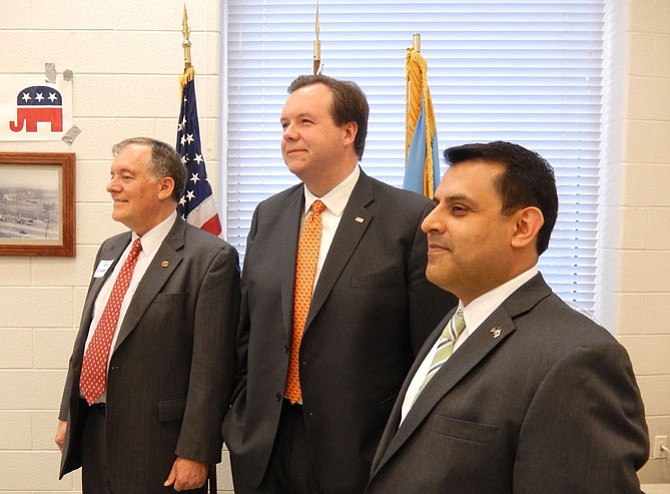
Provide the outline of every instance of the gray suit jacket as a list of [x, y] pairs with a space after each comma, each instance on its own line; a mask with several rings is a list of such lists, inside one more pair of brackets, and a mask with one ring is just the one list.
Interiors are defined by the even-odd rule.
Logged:
[[[178, 219], [163, 242], [138, 286], [122, 323], [108, 372], [106, 420], [107, 454], [109, 474], [115, 492], [146, 494], [165, 491], [162, 485], [169, 473], [176, 455], [212, 464], [220, 461], [222, 442], [220, 426], [234, 382], [234, 337], [239, 307], [239, 268], [236, 250], [224, 241]], [[69, 367], [59, 418], [69, 422], [61, 465], [60, 476], [81, 466], [81, 434], [88, 406], [80, 406], [79, 383], [84, 347], [92, 317], [95, 299], [106, 279], [113, 271], [112, 265], [102, 278], [92, 278]], [[101, 260], [118, 260], [131, 238], [128, 232], [108, 239], [101, 246], [95, 262], [96, 268]]]
[[588, 318], [570, 308], [555, 295], [538, 274], [509, 297], [461, 346], [430, 381], [400, 426], [400, 410], [409, 382], [450, 316], [446, 318], [426, 342], [404, 384], [385, 430], [374, 460], [367, 492], [374, 493], [440, 494], [451, 492], [462, 494], [599, 494], [608, 493], [627, 494], [640, 492], [636, 471], [647, 461], [648, 441], [643, 405], [627, 353], [607, 331]]
[[[427, 242], [419, 224], [431, 207], [430, 201], [420, 195], [392, 187], [361, 173], [340, 222], [316, 286], [301, 346], [301, 380], [306, 428], [319, 478], [325, 493], [361, 493], [368, 478], [370, 463], [392, 405], [417, 350], [435, 325], [457, 302], [453, 296], [428, 283], [425, 274]], [[277, 433], [287, 373], [292, 327], [295, 263], [301, 216], [304, 208], [303, 185], [298, 185], [262, 202], [255, 211], [248, 241], [242, 278], [242, 301], [239, 343], [239, 388], [231, 410], [224, 421], [224, 438], [231, 452], [234, 479], [243, 478], [246, 484], [257, 485], [262, 481]]]

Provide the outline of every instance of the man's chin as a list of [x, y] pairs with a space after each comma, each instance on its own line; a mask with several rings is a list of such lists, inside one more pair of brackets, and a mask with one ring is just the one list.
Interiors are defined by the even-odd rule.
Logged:
[[111, 216], [113, 220], [119, 222], [123, 222], [124, 217], [125, 219], [125, 215], [123, 212], [120, 208], [115, 207], [112, 211]]
[[429, 260], [426, 270], [426, 279], [431, 283], [443, 289], [448, 290], [444, 286], [447, 279], [446, 274], [444, 268], [440, 268], [436, 263], [431, 263]]

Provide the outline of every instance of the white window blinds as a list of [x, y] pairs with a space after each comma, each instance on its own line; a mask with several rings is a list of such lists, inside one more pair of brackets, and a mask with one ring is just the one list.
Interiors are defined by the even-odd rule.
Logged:
[[[468, 142], [513, 141], [541, 153], [556, 169], [561, 207], [549, 250], [541, 258], [540, 267], [553, 289], [564, 298], [592, 311], [594, 303], [602, 77], [604, 0], [520, 0], [512, 2], [495, 0], [361, 1], [319, 0], [321, 52], [325, 75], [356, 81], [367, 94], [371, 108], [368, 139], [362, 165], [368, 174], [401, 187], [404, 166], [405, 54], [415, 32], [421, 35], [421, 50], [429, 65], [428, 78], [435, 109], [439, 149]], [[224, 94], [226, 122], [222, 141], [227, 144], [227, 238], [242, 254], [254, 206], [265, 198], [298, 181], [286, 169], [281, 158], [279, 117], [289, 83], [298, 75], [311, 72], [316, 8], [316, 0], [227, 0], [224, 9]]]

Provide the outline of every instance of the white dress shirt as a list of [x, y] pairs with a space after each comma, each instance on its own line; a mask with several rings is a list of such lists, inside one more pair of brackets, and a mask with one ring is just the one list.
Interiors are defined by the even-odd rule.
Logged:
[[[129, 286], [125, 294], [120, 310], [119, 318], [115, 330], [108, 358], [108, 368], [116, 343], [121, 325], [136, 289], [158, 249], [176, 221], [177, 216], [176, 209], [169, 217], [141, 237], [142, 250], [139, 254], [137, 262], [133, 271]], [[121, 255], [111, 275], [107, 278], [96, 299], [94, 306], [93, 316], [86, 340], [84, 353], [88, 347], [110, 296], [115, 282], [123, 265], [129, 254], [133, 243], [139, 236], [132, 231], [131, 241]], [[94, 276], [103, 276], [105, 271], [100, 272], [101, 267], [113, 260], [100, 259]], [[106, 390], [98, 399], [95, 403], [104, 403], [106, 399]]]
[[[458, 309], [463, 311], [466, 327], [460, 335], [454, 345], [454, 353], [458, 350], [472, 333], [514, 292], [539, 272], [537, 264], [523, 273], [475, 299], [465, 307], [460, 299]], [[429, 370], [437, 348], [438, 338], [417, 370], [409, 386], [403, 402], [400, 423], [404, 420], [412, 406], [423, 382]]]

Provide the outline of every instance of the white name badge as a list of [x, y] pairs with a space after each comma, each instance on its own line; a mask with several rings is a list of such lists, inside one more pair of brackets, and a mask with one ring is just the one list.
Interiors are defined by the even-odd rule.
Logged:
[[103, 277], [109, 268], [114, 262], [114, 260], [101, 260], [94, 273], [94, 278], [99, 278]]

